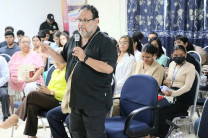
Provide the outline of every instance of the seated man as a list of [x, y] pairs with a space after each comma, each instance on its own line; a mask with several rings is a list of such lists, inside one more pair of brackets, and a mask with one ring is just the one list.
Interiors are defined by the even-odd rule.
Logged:
[[[14, 32], [14, 28], [11, 26], [7, 26], [5, 29], [5, 33], [8, 31]], [[0, 48], [3, 47], [7, 45], [6, 41], [2, 41], [4, 42], [0, 42]], [[16, 43], [16, 42], [15, 41], [15, 43]]]
[[9, 79], [9, 67], [7, 61], [3, 58], [5, 57], [0, 56], [0, 99], [2, 106], [3, 117], [3, 121], [5, 121], [8, 117], [9, 110], [9, 106], [10, 102], [8, 93], [6, 87], [7, 89], [8, 84], [7, 83]]
[[56, 107], [48, 111], [46, 116], [49, 123], [52, 135], [55, 138], [68, 138], [68, 136], [65, 130], [64, 126], [63, 122], [64, 124], [64, 120], [67, 126], [70, 132], [69, 125], [69, 114], [66, 114], [62, 113], [61, 108], [61, 106], [57, 106], [59, 107]]
[[7, 54], [11, 56], [16, 52], [21, 50], [20, 49], [20, 48], [14, 40], [15, 40], [14, 33], [10, 31], [6, 31], [8, 32], [5, 32], [5, 40], [7, 45], [3, 47], [0, 48], [0, 53], [3, 54]]

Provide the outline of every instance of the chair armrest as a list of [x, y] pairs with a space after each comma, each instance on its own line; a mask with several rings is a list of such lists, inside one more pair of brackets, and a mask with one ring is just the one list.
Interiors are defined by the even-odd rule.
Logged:
[[134, 116], [143, 111], [148, 110], [156, 110], [156, 113], [154, 115], [154, 126], [157, 125], [158, 121], [158, 116], [157, 109], [160, 107], [157, 105], [155, 106], [146, 106], [135, 110], [130, 113], [127, 117], [127, 118], [125, 122], [125, 126], [124, 131], [126, 135], [127, 133], [127, 135], [131, 134], [130, 127], [131, 122], [134, 117]]
[[113, 100], [118, 99], [120, 100], [120, 97], [113, 97]]

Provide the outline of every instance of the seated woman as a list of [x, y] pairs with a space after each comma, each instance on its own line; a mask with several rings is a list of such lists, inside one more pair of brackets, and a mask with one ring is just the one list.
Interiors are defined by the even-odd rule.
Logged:
[[158, 84], [158, 86], [161, 86], [163, 78], [164, 71], [162, 66], [156, 61], [154, 60], [154, 56], [155, 57], [157, 53], [157, 49], [154, 45], [150, 44], [146, 44], [142, 50], [142, 61], [136, 63], [133, 68], [132, 75], [141, 74], [143, 74], [151, 76], [156, 79], [156, 80]]
[[127, 35], [121, 37], [118, 44], [119, 44], [119, 52], [117, 61], [117, 65], [115, 71], [115, 76], [117, 84], [116, 85], [117, 87], [115, 88], [116, 90], [114, 95], [120, 95], [120, 93], [124, 83], [129, 76], [131, 75], [133, 66], [136, 62], [136, 60], [134, 56], [133, 45], [133, 40]]
[[33, 46], [33, 51], [39, 54], [43, 60], [44, 61], [44, 65], [46, 65], [47, 60], [48, 56], [47, 54], [41, 52], [41, 47], [40, 46], [41, 42], [41, 38], [38, 36], [33, 36], [32, 41], [34, 48]]
[[134, 32], [132, 35], [133, 43], [134, 55], [136, 59], [137, 62], [141, 61], [141, 55], [142, 45], [140, 41], [140, 39], [141, 33], [139, 32]]
[[161, 65], [164, 67], [166, 66], [168, 58], [164, 53], [164, 51], [163, 51], [161, 42], [159, 38], [154, 37], [150, 39], [149, 43], [155, 45], [153, 46], [157, 47], [158, 50], [157, 55], [156, 61]]
[[165, 137], [165, 136], [168, 131], [169, 127], [166, 123], [165, 120], [167, 119], [172, 121], [174, 117], [178, 114], [188, 113], [187, 112], [187, 111], [189, 107], [192, 100], [191, 96], [191, 92], [188, 92], [191, 88], [195, 78], [195, 66], [185, 60], [187, 53], [185, 49], [182, 45], [176, 45], [174, 48], [172, 55], [173, 61], [170, 63], [168, 73], [166, 80], [164, 80], [164, 85], [168, 86], [170, 89], [166, 91], [162, 91], [163, 95], [175, 97], [175, 102], [168, 107], [162, 108], [159, 111], [159, 128], [157, 133], [156, 136]]
[[56, 107], [60, 105], [60, 100], [61, 102], [65, 93], [67, 84], [66, 83], [65, 76], [66, 68], [66, 64], [60, 64], [56, 62], [55, 63], [55, 64], [58, 69], [54, 70], [54, 71], [51, 77], [48, 87], [44, 86], [40, 86], [38, 91], [33, 91], [29, 93], [17, 110], [14, 114], [5, 121], [2, 123], [0, 123], [0, 128], [2, 128], [6, 129], [11, 127], [17, 125], [18, 121], [19, 118], [25, 121], [26, 119], [25, 131], [24, 129], [24, 134], [27, 135], [31, 136], [31, 138], [35, 138], [37, 132], [38, 120], [37, 116], [42, 110], [46, 111]]
[[[10, 62], [9, 63], [10, 75], [10, 79], [9, 81], [11, 89], [17, 92], [24, 91], [26, 95], [32, 90], [36, 90], [37, 86], [36, 85], [37, 82], [43, 85], [44, 85], [43, 79], [41, 75], [41, 72], [42, 74], [44, 68], [44, 64], [42, 58], [35, 52], [31, 50], [30, 49], [30, 44], [31, 42], [29, 37], [25, 36], [24, 36], [20, 38], [19, 43], [19, 44], [21, 51], [16, 52], [11, 58]], [[27, 65], [33, 68], [35, 68], [35, 71], [30, 73], [32, 73], [32, 76], [23, 80], [24, 79], [20, 80], [18, 77], [18, 67], [23, 65]], [[10, 99], [10, 103], [13, 113], [13, 95]]]
[[[135, 65], [136, 60], [134, 56], [133, 45], [133, 40], [127, 35], [125, 35], [121, 37], [119, 41], [119, 53], [117, 61], [117, 64], [115, 72], [115, 78], [117, 83], [116, 86], [115, 90], [114, 97], [120, 97], [121, 90], [126, 80], [131, 74], [134, 63]], [[119, 105], [119, 101], [115, 99], [114, 104], [113, 116], [119, 115], [120, 113]]]

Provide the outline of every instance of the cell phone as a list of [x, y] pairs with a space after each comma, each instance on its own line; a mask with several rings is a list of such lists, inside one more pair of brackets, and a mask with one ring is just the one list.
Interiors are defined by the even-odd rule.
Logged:
[[36, 83], [36, 85], [40, 87], [41, 86], [43, 86], [39, 83]]

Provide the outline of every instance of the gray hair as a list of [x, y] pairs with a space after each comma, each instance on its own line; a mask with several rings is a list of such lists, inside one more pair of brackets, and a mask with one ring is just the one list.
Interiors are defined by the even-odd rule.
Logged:
[[23, 38], [28, 38], [30, 41], [31, 43], [30, 37], [28, 36], [22, 36], [19, 40], [18, 42], [21, 43]]

